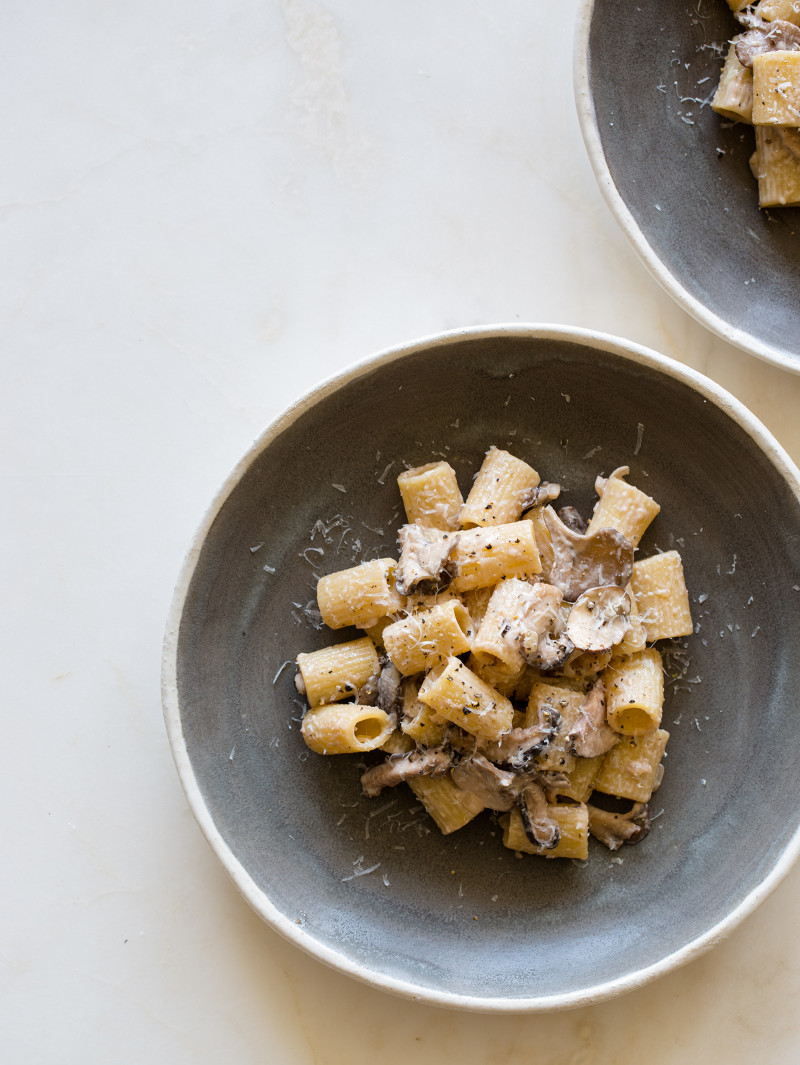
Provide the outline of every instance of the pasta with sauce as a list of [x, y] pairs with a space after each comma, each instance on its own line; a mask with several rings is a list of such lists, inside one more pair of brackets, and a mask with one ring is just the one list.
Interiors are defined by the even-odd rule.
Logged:
[[693, 627], [682, 563], [677, 551], [634, 560], [642, 535], [661, 510], [657, 502], [629, 482], [626, 466], [595, 482], [598, 499], [588, 520], [571, 507], [556, 509], [561, 487], [541, 480], [538, 472], [521, 458], [491, 446], [464, 502], [453, 467], [442, 461], [404, 471], [397, 480], [408, 520], [398, 532], [398, 559], [384, 558], [321, 577], [318, 586], [319, 610], [330, 628], [356, 626], [363, 636], [298, 655], [297, 688], [310, 702], [301, 727], [306, 744], [319, 755], [374, 752], [381, 758], [364, 771], [360, 781], [367, 797], [406, 783], [444, 835], [456, 831], [487, 810], [499, 815], [504, 844], [517, 852], [549, 857], [587, 858], [590, 834], [612, 850], [646, 837], [650, 823], [649, 801], [660, 782], [668, 733], [661, 728], [664, 685], [657, 640], [691, 634]]

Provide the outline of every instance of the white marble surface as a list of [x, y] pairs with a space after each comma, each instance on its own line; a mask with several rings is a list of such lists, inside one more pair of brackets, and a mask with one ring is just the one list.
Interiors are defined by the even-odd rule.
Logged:
[[194, 528], [223, 478], [269, 419], [323, 377], [387, 345], [449, 327], [495, 321], [556, 322], [598, 328], [649, 345], [706, 373], [747, 403], [795, 458], [800, 460], [800, 378], [754, 360], [713, 337], [681, 311], [645, 273], [598, 192], [584, 152], [572, 99], [572, 34], [577, 0], [547, 6], [542, 0], [114, 0], [7, 0], [3, 13], [0, 203], [2, 370], [3, 737], [0, 774], [4, 849], [0, 919], [0, 1053], [9, 1062], [204, 1065], [221, 1061], [302, 1065], [429, 1065], [452, 1059], [471, 1065], [657, 1065], [677, 1061], [796, 1063], [800, 1058], [800, 870], [795, 870], [757, 913], [711, 954], [645, 989], [608, 1004], [547, 1017], [490, 1017], [448, 1012], [389, 997], [328, 970], [284, 942], [247, 910], [211, 853], [186, 806], [167, 747], [159, 696], [160, 643], [174, 579]]

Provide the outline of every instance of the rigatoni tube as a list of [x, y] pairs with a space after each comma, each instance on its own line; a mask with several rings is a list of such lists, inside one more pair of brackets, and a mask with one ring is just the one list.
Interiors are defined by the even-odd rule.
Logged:
[[470, 651], [472, 631], [469, 615], [463, 604], [457, 599], [452, 599], [392, 623], [383, 632], [384, 645], [389, 658], [402, 674], [408, 676], [425, 670], [443, 659]]
[[531, 842], [526, 834], [519, 809], [514, 807], [509, 814], [501, 816], [500, 821], [503, 830], [503, 842], [504, 846], [515, 851], [537, 855], [549, 858], [570, 858], [585, 861], [588, 857], [588, 810], [585, 804], [549, 804], [547, 810], [549, 818], [556, 822], [560, 831], [559, 841], [555, 848], [545, 849]]
[[345, 570], [341, 570], [321, 577], [317, 585], [317, 602], [323, 622], [331, 628], [336, 629], [352, 625], [363, 628], [370, 628], [384, 616], [397, 612], [404, 607], [404, 599], [396, 590], [394, 580], [395, 561], [389, 558], [373, 560]]
[[787, 51], [778, 50], [756, 55], [753, 60], [753, 104], [752, 119], [754, 125], [790, 127], [797, 128], [800, 124], [800, 51]]
[[304, 690], [311, 707], [338, 701], [352, 696], [366, 683], [368, 679], [379, 671], [379, 660], [374, 644], [368, 636], [356, 640], [331, 646], [312, 652], [298, 654], [297, 663], [302, 677]]
[[472, 793], [461, 790], [448, 775], [440, 777], [421, 777], [409, 778], [408, 783], [415, 795], [435, 822], [443, 834], [449, 834], [463, 827], [485, 808], [483, 802]]
[[491, 446], [486, 455], [461, 512], [460, 523], [463, 529], [478, 526], [492, 526], [518, 521], [525, 506], [529, 504], [530, 494], [540, 481], [539, 473], [529, 465], [506, 451]]
[[756, 151], [751, 162], [751, 168], [758, 183], [760, 207], [781, 206], [800, 206], [800, 130], [780, 127], [759, 126], [755, 128], [756, 140]]
[[487, 740], [496, 740], [511, 728], [513, 716], [513, 708], [510, 700], [494, 689], [474, 673], [457, 658], [451, 656], [443, 666], [435, 668], [428, 673], [420, 688], [419, 699], [437, 713], [471, 734]]
[[616, 529], [636, 548], [644, 532], [661, 509], [659, 504], [645, 493], [623, 479], [628, 473], [628, 467], [621, 467], [610, 475], [602, 484], [600, 498], [596, 504], [587, 530], [588, 534], [592, 534], [604, 528]]
[[516, 577], [524, 579], [538, 574], [541, 570], [541, 563], [531, 522], [524, 520], [487, 528], [473, 528], [461, 532], [451, 557], [456, 566], [456, 576], [451, 585], [452, 590], [459, 593], [495, 584], [503, 578]]
[[634, 562], [631, 585], [640, 618], [646, 630], [648, 643], [660, 639], [690, 635], [694, 630], [681, 556], [675, 551], [668, 551]]
[[743, 66], [737, 57], [735, 45], [731, 43], [717, 89], [711, 104], [712, 109], [722, 116], [732, 120], [752, 124], [753, 96], [753, 83], [752, 70]]
[[447, 463], [440, 461], [403, 471], [397, 478], [408, 522], [443, 530], [456, 528], [463, 501], [454, 469]]
[[647, 648], [632, 655], [612, 659], [602, 675], [605, 688], [607, 724], [622, 735], [638, 735], [655, 729], [660, 725], [664, 698], [663, 665], [659, 652], [654, 648]]
[[670, 733], [660, 729], [655, 729], [638, 736], [625, 736], [605, 755], [595, 782], [595, 789], [604, 793], [638, 802], [647, 802], [653, 793], [658, 771]]
[[393, 730], [393, 718], [377, 707], [354, 704], [337, 703], [310, 709], [303, 718], [301, 732], [308, 747], [317, 753], [330, 755], [366, 752], [377, 748], [387, 741]]

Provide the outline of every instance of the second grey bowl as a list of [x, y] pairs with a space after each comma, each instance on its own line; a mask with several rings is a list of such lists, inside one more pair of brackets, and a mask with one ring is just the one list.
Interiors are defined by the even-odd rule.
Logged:
[[575, 94], [584, 140], [601, 189], [611, 209], [645, 265], [665, 289], [702, 324], [745, 351], [788, 370], [800, 373], [800, 207], [759, 210], [757, 184], [750, 173], [749, 158], [755, 147], [752, 127], [725, 121], [709, 108], [730, 39], [739, 28], [724, 0], [638, 0], [621, 14], [617, 0], [582, 0], [575, 43]]

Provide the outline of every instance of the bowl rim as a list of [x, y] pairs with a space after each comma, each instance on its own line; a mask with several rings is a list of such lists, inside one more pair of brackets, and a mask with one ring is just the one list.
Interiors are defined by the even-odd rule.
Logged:
[[733, 326], [715, 313], [688, 291], [657, 255], [621, 195], [612, 177], [602, 145], [589, 80], [589, 40], [595, 0], [581, 0], [575, 30], [573, 64], [573, 84], [576, 108], [584, 142], [594, 174], [604, 199], [641, 260], [661, 287], [697, 321], [720, 337], [749, 354], [795, 374], [800, 374], [800, 351], [797, 357], [764, 342], [747, 331]]
[[442, 331], [378, 351], [332, 375], [295, 401], [262, 431], [223, 483], [200, 522], [180, 570], [169, 611], [163, 645], [161, 682], [163, 713], [173, 758], [188, 804], [209, 844], [246, 902], [275, 931], [319, 961], [374, 988], [431, 1005], [484, 1013], [543, 1013], [594, 1004], [642, 986], [705, 953], [725, 937], [770, 894], [787, 875], [800, 854], [800, 826], [770, 871], [737, 907], [715, 925], [677, 951], [648, 966], [594, 986], [563, 993], [512, 998], [440, 991], [377, 972], [320, 942], [277, 909], [236, 858], [216, 826], [203, 797], [190, 760], [183, 731], [177, 684], [177, 660], [179, 628], [189, 587], [210, 527], [251, 464], [287, 427], [324, 398], [367, 373], [425, 349], [456, 344], [462, 340], [513, 337], [572, 342], [621, 357], [660, 372], [688, 386], [729, 415], [758, 445], [800, 502], [800, 471], [780, 444], [748, 408], [719, 385], [694, 370], [644, 346], [591, 329], [549, 324], [502, 323]]

